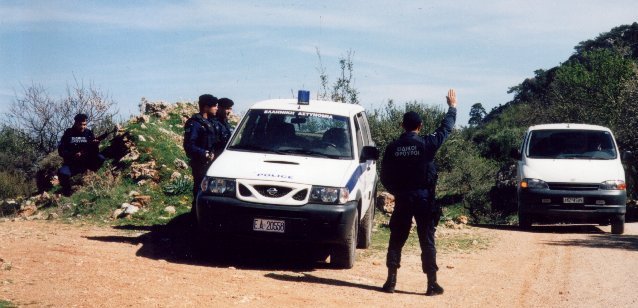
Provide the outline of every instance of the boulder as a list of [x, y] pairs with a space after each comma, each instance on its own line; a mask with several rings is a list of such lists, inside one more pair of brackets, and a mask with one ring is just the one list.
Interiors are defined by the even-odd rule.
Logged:
[[19, 209], [18, 216], [25, 218], [32, 216], [37, 212], [37, 208], [35, 204], [33, 204], [28, 201]]
[[120, 208], [121, 209], [117, 209], [113, 212], [112, 217], [113, 219], [117, 219], [121, 217], [123, 215], [124, 211], [124, 210]]
[[133, 198], [133, 202], [130, 203], [132, 204], [135, 202], [139, 203], [142, 206], [146, 206], [150, 205], [151, 200], [151, 196], [145, 195], [138, 195]]
[[386, 213], [393, 213], [395, 203], [395, 199], [393, 195], [387, 192], [382, 192], [377, 195], [377, 208], [383, 212]]
[[188, 169], [189, 166], [188, 165], [185, 161], [178, 158], [176, 158], [174, 162], [174, 165], [177, 167], [175, 168], [186, 170], [184, 169]]
[[171, 175], [170, 180], [172, 181], [174, 180], [182, 177], [182, 174], [176, 171], [174, 171]]
[[456, 217], [455, 222], [456, 220], [456, 223], [465, 225], [467, 224], [469, 220], [467, 216], [463, 215]]
[[164, 208], [164, 212], [170, 215], [174, 215], [176, 212], [176, 208], [173, 206], [168, 206]]
[[18, 202], [17, 201], [12, 199], [7, 199], [9, 200], [4, 200], [0, 205], [0, 216], [8, 216], [13, 215], [20, 210], [20, 206]]

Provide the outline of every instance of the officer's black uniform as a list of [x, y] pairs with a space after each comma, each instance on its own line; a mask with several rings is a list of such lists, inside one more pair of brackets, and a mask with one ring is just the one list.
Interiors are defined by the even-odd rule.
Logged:
[[[105, 160], [103, 156], [99, 154], [99, 143], [94, 142], [95, 137], [92, 131], [88, 128], [82, 131], [74, 127], [65, 130], [58, 147], [58, 153], [63, 159], [63, 165], [58, 171], [58, 177], [63, 190], [63, 194], [70, 195], [71, 191], [71, 187], [70, 178], [77, 174], [83, 173], [90, 169], [94, 171], [98, 169]], [[77, 158], [77, 153], [83, 153]]]
[[[391, 232], [387, 256], [387, 267], [393, 271], [396, 279], [396, 269], [400, 268], [401, 251], [408, 237], [412, 222], [412, 216], [416, 220], [420, 246], [421, 246], [422, 271], [428, 275], [428, 283], [435, 283], [437, 270], [435, 240], [434, 236], [440, 215], [440, 207], [434, 204], [434, 190], [437, 178], [437, 173], [434, 158], [437, 151], [449, 135], [454, 125], [456, 117], [456, 108], [450, 107], [440, 126], [433, 134], [422, 137], [413, 132], [406, 132], [387, 146], [383, 159], [380, 178], [386, 189], [395, 196], [395, 208], [389, 223]], [[416, 117], [415, 121], [421, 122], [418, 114], [412, 112], [404, 116], [404, 123], [407, 117]], [[389, 292], [393, 292], [393, 286]]]
[[215, 147], [218, 142], [218, 132], [214, 124], [209, 119], [205, 119], [201, 114], [194, 114], [185, 124], [184, 142], [183, 147], [189, 159], [189, 164], [191, 168], [194, 182], [193, 189], [193, 204], [194, 206], [200, 187], [200, 185], [212, 161], [207, 157], [214, 152]]
[[221, 114], [227, 112], [223, 109], [231, 108], [234, 104], [233, 101], [227, 98], [221, 98], [218, 102], [219, 109], [218, 112], [218, 116], [211, 120], [214, 122], [219, 133], [219, 142], [216, 147], [215, 152], [215, 156], [218, 156], [224, 149], [228, 142], [233, 131], [233, 128], [225, 114]]

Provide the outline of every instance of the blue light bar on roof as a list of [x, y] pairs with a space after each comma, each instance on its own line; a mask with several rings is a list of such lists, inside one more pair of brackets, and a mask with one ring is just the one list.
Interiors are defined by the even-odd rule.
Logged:
[[298, 93], [298, 104], [301, 105], [309, 105], [310, 93], [309, 91], [305, 90], [299, 90]]

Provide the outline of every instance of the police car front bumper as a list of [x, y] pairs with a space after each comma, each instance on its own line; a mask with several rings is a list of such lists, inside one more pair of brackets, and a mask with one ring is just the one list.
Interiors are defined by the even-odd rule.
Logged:
[[519, 191], [519, 211], [526, 214], [530, 214], [540, 218], [545, 217], [575, 219], [585, 219], [608, 218], [626, 213], [626, 192], [623, 190], [605, 190], [583, 191], [555, 190], [543, 189], [528, 189]]
[[[337, 244], [342, 243], [356, 221], [357, 201], [351, 201], [342, 205], [334, 205], [309, 203], [302, 206], [290, 206], [269, 204], [251, 203], [228, 197], [212, 196], [200, 194], [196, 204], [197, 221], [198, 227], [201, 232], [220, 234], [232, 236], [271, 240], [298, 241], [328, 244]], [[285, 227], [283, 233], [259, 231], [254, 230], [255, 219], [285, 221]]]

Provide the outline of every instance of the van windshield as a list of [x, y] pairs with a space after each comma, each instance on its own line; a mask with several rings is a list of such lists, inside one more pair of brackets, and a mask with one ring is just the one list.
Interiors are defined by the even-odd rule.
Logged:
[[308, 156], [341, 159], [352, 159], [352, 148], [350, 124], [347, 117], [313, 112], [280, 110], [253, 109], [246, 114], [245, 119], [230, 142], [229, 149], [253, 152]]
[[607, 131], [585, 130], [561, 130], [536, 130], [531, 132], [527, 155], [532, 158], [567, 159], [598, 159], [605, 160], [614, 159], [618, 156], [613, 139], [611, 134]]

